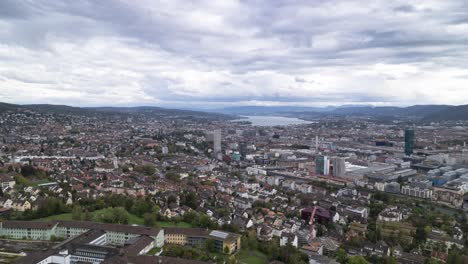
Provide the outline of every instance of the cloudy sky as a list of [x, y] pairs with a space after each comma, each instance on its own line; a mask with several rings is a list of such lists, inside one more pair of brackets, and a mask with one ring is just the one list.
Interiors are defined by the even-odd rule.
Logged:
[[210, 0], [200, 1], [178, 0], [99, 0], [91, 1], [79, 0], [0, 0], [0, 101], [14, 103], [45, 103], [87, 106], [109, 106], [154, 105], [178, 107], [215, 107], [237, 105], [288, 105], [317, 106], [351, 104], [395, 105], [428, 104], [468, 104], [468, 0], [381, 1], [323, 0]]

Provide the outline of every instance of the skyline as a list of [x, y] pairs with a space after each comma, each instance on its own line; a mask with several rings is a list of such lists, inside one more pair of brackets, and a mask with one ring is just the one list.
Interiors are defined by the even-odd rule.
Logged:
[[8, 1], [0, 1], [0, 70], [0, 102], [27, 104], [43, 103], [79, 106], [127, 106], [148, 105], [166, 107], [213, 107], [247, 105], [327, 106], [348, 105], [402, 106], [428, 104], [464, 105], [468, 96], [468, 10], [468, 3], [461, 1], [391, 1], [376, 1], [365, 7], [357, 1], [296, 1], [293, 5], [283, 1], [225, 1], [214, 3], [207, 1], [140, 1], [136, 3], [128, 1], [85, 2], [67, 1]]

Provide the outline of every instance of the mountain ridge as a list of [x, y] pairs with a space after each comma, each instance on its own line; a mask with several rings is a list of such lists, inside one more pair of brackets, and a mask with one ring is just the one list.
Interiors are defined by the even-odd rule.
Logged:
[[32, 104], [20, 105], [0, 102], [0, 112], [11, 111], [17, 109], [29, 109], [29, 110], [76, 114], [99, 113], [140, 113], [160, 115], [183, 115], [188, 116], [192, 115], [203, 116], [233, 117], [233, 115], [281, 115], [293, 117], [298, 115], [303, 116], [313, 116], [317, 117], [334, 116], [360, 116], [381, 118], [385, 117], [400, 118], [415, 118], [424, 121], [447, 121], [468, 120], [468, 105], [415, 105], [406, 107], [390, 106], [359, 106], [351, 105], [319, 107], [283, 106], [249, 106], [229, 107], [221, 109], [209, 110], [190, 110], [166, 108], [155, 106], [150, 106], [114, 107], [110, 106], [96, 107], [80, 107], [63, 105], [45, 104]]

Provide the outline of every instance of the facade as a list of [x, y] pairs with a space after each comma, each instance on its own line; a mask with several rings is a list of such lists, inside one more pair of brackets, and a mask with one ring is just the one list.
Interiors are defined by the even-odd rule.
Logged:
[[217, 129], [218, 130], [214, 130], [213, 135], [213, 150], [215, 154], [221, 153], [221, 130]]
[[464, 197], [464, 193], [462, 190], [449, 188], [438, 187], [434, 187], [434, 189], [432, 199], [438, 203], [439, 203], [452, 207], [457, 208], [461, 208], [463, 205]]
[[209, 238], [214, 242], [214, 246], [217, 251], [222, 252], [226, 252], [230, 254], [237, 252], [240, 248], [240, 235], [232, 233], [221, 231], [211, 231], [206, 229], [196, 228], [166, 228], [165, 231], [165, 243], [183, 245], [194, 246], [194, 247], [203, 245]]
[[13, 177], [9, 175], [6, 175], [0, 174], [0, 186], [2, 189], [9, 188], [7, 187], [12, 188], [14, 187], [16, 183]]
[[106, 232], [98, 229], [93, 229], [73, 237], [61, 243], [46, 251], [38, 251], [29, 254], [15, 263], [26, 264], [67, 264], [90, 263], [94, 264], [107, 263], [163, 263], [182, 263], [186, 264], [193, 263], [205, 263], [203, 262], [164, 257], [149, 256], [145, 255], [155, 246], [155, 240], [149, 236], [143, 235], [128, 241], [120, 248], [114, 247], [106, 242]]
[[407, 128], [406, 127], [404, 137], [405, 135], [405, 153], [408, 157], [409, 156], [413, 153], [414, 145], [414, 135], [415, 137], [414, 130], [411, 128]]
[[400, 193], [400, 184], [397, 182], [389, 182], [391, 183], [386, 183], [384, 189], [385, 192], [394, 193]]
[[421, 188], [417, 187], [405, 186], [401, 188], [401, 193], [405, 195], [410, 196], [427, 199], [431, 199], [432, 197], [433, 191], [430, 189]]
[[68, 221], [46, 222], [18, 221], [4, 221], [0, 223], [0, 236], [13, 239], [47, 240], [50, 240], [52, 236], [64, 239], [66, 239], [77, 236], [92, 230], [101, 230], [105, 232], [105, 237], [101, 238], [107, 245], [122, 246], [127, 242], [143, 235], [149, 236], [154, 240], [157, 247], [162, 247], [164, 244], [164, 230], [138, 226], [134, 226], [111, 224], [105, 224], [81, 221]]
[[346, 170], [345, 159], [341, 157], [335, 157], [333, 160], [333, 176], [337, 177], [341, 177], [345, 176]]
[[319, 175], [328, 175], [329, 173], [330, 161], [327, 156], [319, 155], [315, 157], [315, 173]]
[[403, 215], [398, 207], [389, 207], [391, 208], [386, 208], [386, 209], [379, 213], [378, 218], [379, 221], [390, 222], [401, 222], [399, 221], [403, 220]]

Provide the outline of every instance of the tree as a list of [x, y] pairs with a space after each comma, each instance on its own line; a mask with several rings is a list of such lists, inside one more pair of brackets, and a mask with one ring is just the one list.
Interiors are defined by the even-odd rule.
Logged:
[[385, 264], [398, 264], [397, 260], [393, 257], [387, 257], [385, 260]]
[[436, 260], [432, 258], [428, 258], [425, 263], [428, 264], [440, 264], [439, 261]]
[[381, 228], [378, 224], [376, 227], [375, 236], [375, 240], [378, 241], [382, 240], [381, 229]]
[[224, 254], [229, 254], [230, 251], [228, 246], [225, 246], [224, 249]]
[[36, 171], [36, 170], [33, 166], [29, 165], [25, 165], [21, 166], [21, 174], [25, 177], [31, 176], [35, 175]]
[[336, 261], [342, 264], [346, 263], [347, 259], [347, 255], [346, 251], [342, 248], [339, 248], [336, 253], [336, 258], [335, 256]]
[[24, 186], [29, 186], [31, 185], [30, 181], [25, 178], [25, 177], [21, 175], [17, 175], [15, 176], [14, 177], [15, 181], [17, 185]]
[[142, 216], [147, 212], [149, 212], [152, 210], [153, 204], [151, 201], [143, 199], [139, 199], [134, 202], [130, 212], [136, 215], [141, 217]]
[[420, 225], [416, 228], [415, 236], [414, 237], [417, 242], [421, 242], [420, 243], [425, 241], [427, 237], [427, 231], [425, 227]]
[[150, 213], [146, 213], [143, 215], [144, 221], [144, 225], [149, 227], [153, 227], [155, 224], [156, 223], [156, 219], [155, 214]]
[[175, 203], [177, 202], [177, 198], [173, 195], [170, 195], [167, 199], [167, 204]]
[[144, 164], [146, 165], [137, 166], [135, 167], [135, 171], [142, 173], [143, 173], [148, 176], [153, 176], [156, 171], [154, 166], [150, 164]]
[[106, 223], [129, 224], [128, 223], [128, 212], [122, 207], [118, 207], [114, 208], [109, 208], [105, 210], [97, 216], [98, 220], [98, 221]]
[[165, 175], [165, 178], [169, 180], [174, 181], [176, 182], [180, 180], [180, 175], [177, 173], [173, 172], [169, 171], [171, 172], [167, 172]]
[[205, 242], [205, 247], [207, 251], [212, 253], [215, 252], [214, 240], [212, 239], [207, 239]]
[[82, 220], [82, 210], [81, 206], [77, 205], [75, 205], [72, 210], [72, 219], [75, 220]]
[[360, 256], [353, 256], [348, 258], [347, 264], [368, 264], [368, 263], [364, 257]]
[[197, 207], [197, 196], [195, 192], [188, 192], [182, 196], [182, 205], [185, 205], [193, 209], [196, 209]]
[[84, 219], [82, 220], [86, 221], [90, 221], [92, 220], [92, 216], [90, 212], [87, 210], [86, 210], [84, 215]]

